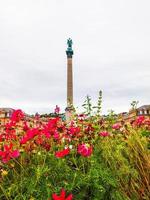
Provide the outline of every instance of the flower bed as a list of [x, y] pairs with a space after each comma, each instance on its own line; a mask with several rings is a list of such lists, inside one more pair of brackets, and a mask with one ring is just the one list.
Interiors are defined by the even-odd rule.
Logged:
[[132, 124], [123, 122], [123, 125], [116, 122], [112, 115], [104, 119], [98, 116], [87, 117], [75, 115], [73, 120], [68, 124], [64, 122], [58, 117], [50, 119], [46, 122], [37, 117], [34, 119], [34, 123], [29, 122], [21, 110], [16, 110], [12, 115], [11, 119], [4, 127], [0, 134], [0, 199], [3, 200], [53, 200], [69, 200], [73, 199], [78, 200], [107, 200], [111, 199], [118, 200], [126, 200], [149, 199], [150, 189], [149, 183], [150, 171], [150, 156], [149, 151], [150, 121], [142, 117], [136, 119]]

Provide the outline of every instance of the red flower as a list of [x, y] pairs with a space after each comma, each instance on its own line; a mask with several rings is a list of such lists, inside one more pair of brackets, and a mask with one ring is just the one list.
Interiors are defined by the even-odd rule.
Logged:
[[57, 158], [61, 158], [69, 154], [70, 153], [70, 149], [68, 148], [66, 149], [65, 149], [61, 151], [57, 151], [55, 154], [55, 155]]
[[56, 194], [55, 193], [53, 194], [52, 195], [53, 200], [72, 200], [73, 199], [73, 195], [71, 193], [68, 197], [64, 197], [66, 196], [66, 193], [64, 189], [62, 189], [61, 192], [60, 196], [59, 196]]
[[56, 131], [55, 131], [53, 136], [55, 140], [59, 140], [60, 137], [58, 132]]
[[23, 129], [24, 131], [28, 131], [29, 129], [29, 125], [28, 127], [27, 121], [24, 121]]
[[80, 154], [85, 157], [91, 156], [92, 152], [93, 152], [93, 148], [87, 144], [82, 144], [78, 145], [78, 150], [77, 150], [79, 154]]
[[8, 147], [8, 145], [4, 145], [4, 149], [2, 152], [0, 149], [0, 156], [2, 157], [2, 161], [3, 163], [7, 163], [11, 158], [17, 158], [20, 154], [18, 150], [12, 150], [13, 145], [11, 143]]
[[20, 142], [22, 144], [24, 144], [35, 137], [35, 136], [39, 135], [40, 131], [36, 128], [32, 128], [31, 130], [30, 128], [22, 138]]
[[45, 136], [46, 138], [50, 138], [52, 134], [53, 136], [54, 134], [57, 130], [59, 119], [60, 118], [53, 118], [55, 119], [50, 119], [47, 124], [46, 124], [42, 130], [42, 132]]
[[107, 131], [102, 131], [104, 132], [100, 132], [99, 135], [103, 137], [106, 137], [110, 135]]
[[24, 112], [23, 114], [22, 110], [18, 109], [19, 110], [14, 110], [11, 117], [11, 121], [18, 122], [23, 119], [24, 119]]
[[80, 128], [79, 127], [75, 127], [71, 126], [73, 127], [68, 128], [68, 134], [73, 135], [71, 136], [75, 136], [80, 132]]

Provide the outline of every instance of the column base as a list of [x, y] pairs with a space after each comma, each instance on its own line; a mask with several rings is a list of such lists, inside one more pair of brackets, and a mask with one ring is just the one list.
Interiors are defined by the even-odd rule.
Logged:
[[72, 106], [67, 106], [65, 110], [66, 121], [69, 122], [73, 120], [73, 116], [74, 110]]

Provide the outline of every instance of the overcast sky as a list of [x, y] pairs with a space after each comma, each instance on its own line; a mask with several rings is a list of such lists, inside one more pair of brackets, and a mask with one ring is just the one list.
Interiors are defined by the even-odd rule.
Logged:
[[71, 37], [73, 41], [73, 46], [74, 54], [73, 58], [74, 78], [74, 100], [75, 106], [80, 108], [87, 94], [91, 96], [94, 104], [96, 103], [99, 89], [103, 91], [103, 114], [112, 109], [117, 112], [128, 111], [130, 104], [133, 100], [139, 100], [139, 106], [150, 103], [150, 0], [0, 0], [0, 107], [5, 107], [20, 108], [29, 113], [40, 112], [52, 112], [56, 104], [61, 106], [62, 112], [66, 106], [66, 76], [67, 70], [66, 63], [66, 56], [65, 52], [67, 47], [67, 38]]

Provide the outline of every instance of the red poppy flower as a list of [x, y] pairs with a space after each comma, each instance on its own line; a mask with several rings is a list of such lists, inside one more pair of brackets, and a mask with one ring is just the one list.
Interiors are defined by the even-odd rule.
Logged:
[[66, 193], [64, 189], [62, 189], [61, 192], [60, 196], [59, 196], [56, 194], [55, 193], [53, 194], [52, 195], [53, 200], [72, 200], [73, 199], [73, 195], [71, 193], [68, 197], [64, 197], [66, 196]]

